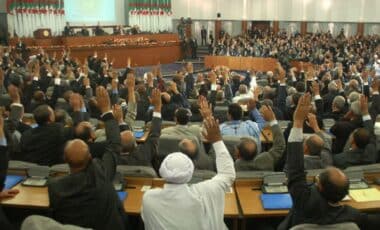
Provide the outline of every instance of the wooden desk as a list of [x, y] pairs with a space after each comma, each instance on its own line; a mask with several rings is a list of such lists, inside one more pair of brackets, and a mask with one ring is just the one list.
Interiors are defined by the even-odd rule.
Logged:
[[23, 186], [19, 184], [14, 187], [14, 189], [18, 189], [20, 192], [13, 198], [3, 199], [0, 203], [4, 206], [22, 208], [31, 208], [46, 209], [50, 206], [48, 194], [47, 187], [31, 187]]
[[235, 189], [233, 189], [233, 193], [226, 193], [225, 198], [225, 202], [224, 215], [225, 217], [234, 218], [238, 218], [239, 216], [239, 211], [237, 202], [236, 193]]
[[252, 190], [252, 186], [247, 185], [245, 186], [236, 186], [236, 190], [238, 197], [239, 202], [241, 207], [243, 216], [246, 217], [262, 218], [263, 217], [270, 217], [285, 216], [288, 212], [288, 210], [275, 210], [267, 211], [269, 210], [264, 210], [261, 202], [260, 195], [262, 194], [261, 190]]
[[[205, 68], [212, 68], [219, 65], [223, 66], [227, 66], [231, 69], [236, 70], [243, 70], [245, 71], [250, 69], [254, 69], [258, 71], [274, 71], [276, 67], [278, 60], [274, 58], [249, 57], [241, 57], [219, 56], [205, 56]], [[293, 67], [297, 67], [298, 71], [300, 71], [300, 67], [301, 63], [300, 61], [296, 61], [292, 60], [290, 65]], [[308, 66], [313, 65], [310, 63], [303, 62], [304, 68], [306, 70]]]
[[137, 143], [145, 143], [148, 137], [149, 137], [150, 131], [151, 130], [146, 130], [144, 133], [144, 134], [141, 138], [137, 139], [136, 140]]
[[[248, 185], [237, 185], [235, 189], [237, 193], [239, 202], [242, 209], [242, 213], [244, 217], [260, 218], [267, 217], [279, 217], [287, 215], [288, 210], [264, 210], [261, 202], [260, 195], [262, 194], [261, 190], [255, 189], [253, 191], [252, 186]], [[372, 212], [380, 210], [380, 201], [364, 202], [357, 202], [352, 199], [350, 200], [341, 202], [341, 204], [350, 206], [364, 212]], [[380, 186], [374, 185], [370, 187], [375, 187], [380, 190]]]

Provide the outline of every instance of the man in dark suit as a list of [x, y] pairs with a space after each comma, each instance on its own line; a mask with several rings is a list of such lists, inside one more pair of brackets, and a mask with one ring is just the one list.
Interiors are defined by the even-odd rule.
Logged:
[[154, 108], [153, 113], [153, 117], [152, 122], [151, 131], [148, 138], [144, 144], [137, 145], [133, 132], [129, 131], [125, 131], [121, 133], [122, 146], [121, 151], [120, 164], [131, 165], [156, 166], [156, 159], [158, 148], [158, 140], [160, 136], [161, 132], [161, 110], [162, 104], [160, 91], [157, 89], [153, 89], [152, 94], [152, 99], [151, 103]]
[[376, 120], [377, 115], [380, 114], [380, 97], [379, 93], [380, 89], [380, 78], [376, 78], [378, 79], [373, 79], [371, 86], [372, 90], [372, 104], [369, 111], [371, 116], [373, 120]]
[[65, 136], [64, 127], [60, 123], [55, 123], [55, 116], [54, 112], [50, 106], [46, 105], [40, 105], [35, 109], [33, 113], [38, 127], [36, 128], [25, 131], [21, 137], [21, 149], [20, 160], [26, 161], [43, 165], [47, 165], [49, 166], [63, 162], [62, 154], [63, 146], [65, 142]]
[[202, 46], [207, 45], [207, 31], [204, 26], [202, 26], [201, 33], [201, 44]]
[[102, 27], [101, 28], [99, 21], [94, 31], [96, 37], [97, 36], [101, 36], [105, 34], [105, 33]]
[[339, 154], [334, 155], [334, 166], [344, 169], [351, 166], [359, 165], [363, 165], [376, 163], [378, 159], [376, 148], [376, 137], [374, 134], [374, 126], [369, 113], [368, 106], [368, 102], [367, 98], [363, 95], [361, 95], [360, 102], [360, 106], [362, 115], [363, 123], [364, 128], [359, 128], [353, 131], [352, 135], [349, 139], [351, 148]]
[[48, 189], [50, 205], [53, 210], [53, 215], [56, 220], [62, 223], [77, 225], [83, 227], [97, 229], [113, 229], [120, 230], [125, 229], [126, 219], [123, 207], [114, 189], [112, 181], [116, 172], [116, 168], [117, 156], [120, 151], [121, 146], [120, 141], [119, 127], [112, 113], [110, 99], [106, 90], [102, 87], [98, 87], [96, 92], [98, 107], [102, 114], [101, 119], [105, 122], [105, 126], [108, 145], [104, 154], [101, 160], [96, 159], [92, 159], [87, 144], [78, 139], [71, 141], [66, 145], [64, 153], [65, 161], [69, 164], [70, 170], [70, 175], [60, 178], [53, 179], [49, 182]]
[[63, 35], [66, 36], [73, 36], [74, 32], [69, 23], [70, 22], [66, 22], [66, 26], [64, 28]]
[[[7, 198], [11, 198], [18, 194], [19, 192], [20, 191], [14, 189], [8, 190], [3, 190], [3, 188], [6, 177], [8, 167], [7, 150], [7, 140], [4, 133], [4, 121], [1, 115], [0, 117], [0, 201], [3, 199]], [[14, 229], [12, 225], [10, 224], [1, 207], [0, 205], [0, 229], [10, 229], [8, 230]]]
[[357, 210], [349, 206], [338, 204], [348, 194], [349, 182], [347, 177], [341, 170], [331, 167], [322, 172], [318, 177], [315, 185], [308, 185], [306, 179], [306, 175], [304, 171], [303, 148], [303, 124], [311, 106], [311, 98], [309, 93], [300, 98], [297, 108], [294, 113], [294, 120], [293, 127], [289, 136], [287, 150], [287, 161], [289, 165], [288, 178], [288, 188], [293, 201], [293, 206], [287, 217], [278, 227], [279, 230], [288, 229], [294, 226], [307, 223], [311, 224], [326, 225], [349, 222], [353, 222], [357, 224], [360, 229], [378, 229], [380, 226], [380, 215], [370, 215], [365, 213], [361, 213]]
[[89, 32], [87, 28], [84, 26], [83, 26], [80, 33], [81, 33], [82, 36], [89, 36]]

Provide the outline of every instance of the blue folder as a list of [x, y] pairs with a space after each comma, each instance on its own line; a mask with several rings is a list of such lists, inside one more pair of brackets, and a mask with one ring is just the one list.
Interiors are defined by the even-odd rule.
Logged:
[[144, 131], [134, 131], [134, 134], [135, 138], [140, 138], [144, 136]]
[[4, 185], [4, 189], [10, 189], [16, 185], [24, 179], [24, 177], [23, 176], [11, 175], [7, 175], [6, 178]]
[[262, 204], [264, 209], [269, 210], [273, 210], [290, 209], [292, 206], [292, 201], [291, 197], [289, 193], [285, 193], [287, 194], [261, 194], [261, 198]]
[[128, 194], [126, 191], [119, 191], [118, 193], [117, 191], [120, 201], [122, 201], [123, 202], [126, 198]]

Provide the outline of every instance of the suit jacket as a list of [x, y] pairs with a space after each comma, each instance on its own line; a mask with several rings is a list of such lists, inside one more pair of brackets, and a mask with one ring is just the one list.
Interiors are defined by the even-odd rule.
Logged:
[[306, 179], [306, 174], [304, 170], [303, 142], [288, 142], [287, 151], [287, 161], [289, 165], [288, 178], [288, 188], [293, 201], [293, 206], [285, 220], [278, 226], [277, 230], [284, 230], [300, 224], [308, 223], [312, 224], [325, 225], [348, 222], [354, 222], [362, 229], [378, 229], [380, 222], [379, 216], [362, 213], [352, 207], [344, 205], [334, 206], [330, 205], [324, 197], [320, 193], [315, 185], [308, 185]]
[[120, 137], [118, 125], [112, 114], [110, 113], [104, 115], [103, 119], [105, 123], [108, 146], [101, 160], [95, 159], [91, 160], [85, 169], [77, 173], [70, 174], [64, 177], [58, 178], [54, 178], [49, 181], [48, 188], [49, 197], [54, 219], [64, 224], [71, 224], [83, 227], [102, 230], [103, 229], [125, 229], [125, 215], [123, 207], [113, 187], [113, 179], [116, 172], [116, 168], [117, 156], [120, 151]]
[[271, 127], [273, 135], [273, 145], [271, 149], [267, 152], [259, 153], [254, 159], [250, 161], [246, 161], [242, 159], [238, 159], [235, 163], [235, 167], [236, 171], [252, 171], [256, 170], [265, 171], [274, 171], [275, 166], [280, 159], [285, 150], [286, 146], [285, 140], [280, 127], [277, 123]]
[[369, 107], [369, 112], [371, 116], [373, 121], [376, 121], [376, 117], [380, 114], [380, 95], [373, 95], [372, 98], [372, 103], [370, 109]]
[[151, 132], [149, 136], [144, 144], [140, 144], [136, 147], [132, 153], [122, 153], [119, 160], [119, 164], [125, 165], [144, 166], [157, 166], [156, 158], [158, 151], [158, 140], [161, 134], [161, 125], [162, 121], [161, 118], [153, 117], [152, 122]]
[[20, 142], [21, 148], [20, 160], [35, 163], [42, 165], [46, 165], [50, 166], [56, 164], [63, 163], [63, 147], [65, 143], [65, 131], [62, 125], [57, 123], [51, 123], [34, 128], [26, 131], [22, 134]]
[[206, 38], [207, 36], [207, 30], [205, 29], [201, 29], [201, 36], [202, 38]]
[[348, 149], [340, 153], [333, 156], [334, 164], [335, 166], [343, 169], [351, 166], [360, 165], [372, 164], [377, 162], [378, 158], [378, 156], [376, 148], [376, 137], [374, 134], [374, 126], [372, 120], [367, 120], [363, 122], [364, 129], [365, 128], [371, 133], [370, 142], [364, 149], [354, 149], [356, 150]]

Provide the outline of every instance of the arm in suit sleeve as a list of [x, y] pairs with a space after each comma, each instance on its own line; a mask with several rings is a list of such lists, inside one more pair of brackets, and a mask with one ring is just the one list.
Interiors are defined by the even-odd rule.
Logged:
[[162, 121], [161, 117], [161, 113], [153, 112], [153, 117], [152, 121], [151, 132], [147, 140], [144, 144], [142, 148], [142, 152], [140, 152], [140, 154], [144, 154], [144, 162], [151, 165], [156, 166], [156, 157], [158, 154], [158, 144], [159, 138], [161, 134], [161, 125]]
[[[0, 191], [2, 191], [3, 190], [6, 176], [8, 167], [8, 163], [7, 152], [6, 154], [7, 149], [6, 145], [2, 144], [0, 144]], [[0, 142], [4, 142], [4, 139], [6, 144], [6, 139], [4, 138], [2, 139], [0, 139]]]
[[278, 88], [278, 95], [277, 106], [283, 113], [284, 115], [287, 111], [286, 110], [286, 96], [287, 98], [286, 85], [284, 84], [280, 84], [280, 86]]
[[75, 125], [83, 121], [88, 121], [89, 119], [90, 118], [88, 113], [86, 112], [78, 111], [74, 111], [71, 115], [73, 122], [74, 126]]
[[134, 102], [129, 102], [128, 105], [127, 112], [124, 119], [125, 123], [131, 128], [132, 128], [134, 123], [136, 119], [137, 111], [137, 104]]
[[367, 82], [363, 84], [363, 94], [367, 97], [369, 98], [370, 96], [370, 88], [368, 82]]
[[116, 172], [116, 166], [117, 158], [116, 156], [120, 153], [121, 143], [119, 126], [112, 113], [108, 112], [102, 116], [102, 120], [104, 121], [105, 125], [105, 130], [107, 141], [106, 151], [105, 152], [102, 158], [103, 167], [107, 176], [112, 181]]
[[271, 128], [273, 135], [273, 145], [267, 154], [269, 155], [272, 160], [273, 164], [273, 169], [274, 167], [282, 156], [285, 150], [286, 146], [286, 144], [284, 136], [280, 127], [277, 123], [277, 122], [271, 126]]
[[369, 107], [369, 112], [373, 120], [375, 121], [377, 116], [378, 116], [379, 113], [380, 115], [380, 95], [378, 94], [376, 94], [372, 96], [372, 103], [370, 109]]
[[306, 174], [304, 170], [303, 140], [302, 129], [298, 128], [292, 128], [289, 136], [287, 150], [288, 179], [288, 188], [293, 200], [293, 205], [297, 206], [301, 206], [305, 204], [308, 200], [310, 195], [310, 189], [307, 184], [306, 178]]
[[316, 100], [314, 100], [317, 112], [317, 115], [320, 117], [322, 117], [322, 115], [324, 112], [324, 106], [323, 99], [318, 95], [313, 98]]
[[333, 165], [332, 152], [332, 139], [328, 137], [326, 133], [322, 131], [318, 132], [315, 134], [317, 135], [322, 139], [324, 143], [323, 148], [321, 152], [321, 157], [322, 163], [324, 166], [324, 167]]

